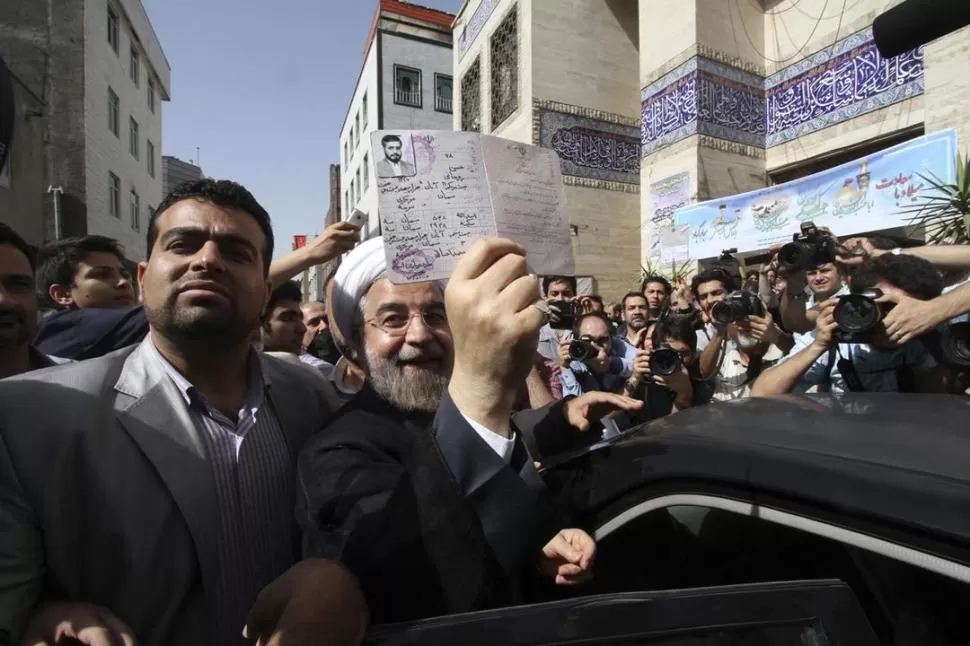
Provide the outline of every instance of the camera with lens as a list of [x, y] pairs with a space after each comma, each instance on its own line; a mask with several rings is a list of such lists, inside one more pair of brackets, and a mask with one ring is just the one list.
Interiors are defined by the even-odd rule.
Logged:
[[578, 314], [578, 303], [574, 301], [556, 300], [558, 301], [549, 301], [547, 304], [550, 309], [549, 324], [552, 329], [569, 330], [573, 328]]
[[676, 350], [668, 346], [661, 346], [651, 351], [649, 362], [650, 371], [652, 375], [669, 376], [678, 373], [682, 367], [682, 361], [681, 354]]
[[950, 325], [943, 330], [941, 337], [941, 348], [944, 360], [949, 365], [958, 368], [970, 368], [970, 323], [962, 322]]
[[877, 301], [883, 294], [878, 288], [862, 292], [840, 296], [833, 312], [833, 316], [838, 328], [835, 334], [836, 343], [867, 343], [871, 341], [874, 332], [883, 317], [883, 310]]
[[585, 362], [594, 358], [598, 355], [598, 349], [589, 341], [585, 339], [575, 339], [570, 342], [568, 350], [570, 359], [580, 362]]
[[789, 272], [806, 270], [817, 265], [834, 261], [837, 253], [837, 242], [830, 236], [820, 231], [813, 222], [804, 222], [800, 228], [800, 233], [794, 234], [792, 242], [784, 245], [779, 252], [778, 256], [779, 266], [783, 271]]
[[765, 307], [758, 295], [744, 290], [740, 290], [730, 293], [724, 300], [714, 304], [711, 311], [711, 316], [716, 326], [723, 327], [731, 323], [742, 321], [751, 315], [762, 317], [766, 315]]

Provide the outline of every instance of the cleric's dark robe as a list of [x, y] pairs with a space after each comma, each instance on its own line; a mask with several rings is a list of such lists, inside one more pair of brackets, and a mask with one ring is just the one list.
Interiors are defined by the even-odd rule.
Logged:
[[[303, 531], [303, 556], [339, 559], [357, 575], [367, 598], [373, 624], [386, 623], [503, 606], [527, 600], [542, 546], [565, 524], [559, 517], [523, 443], [518, 430], [511, 466], [502, 461], [458, 412], [447, 393], [435, 415], [406, 414], [392, 407], [368, 387], [338, 412], [333, 420], [304, 447], [298, 462], [297, 516]], [[566, 424], [559, 408], [553, 408], [559, 424]]]

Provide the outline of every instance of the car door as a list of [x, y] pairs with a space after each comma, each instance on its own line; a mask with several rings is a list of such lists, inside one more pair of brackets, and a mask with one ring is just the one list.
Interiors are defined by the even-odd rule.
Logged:
[[370, 646], [399, 646], [425, 644], [440, 646], [536, 646], [540, 645], [681, 646], [733, 645], [758, 646], [876, 646], [878, 642], [850, 588], [840, 581], [826, 580], [745, 585], [652, 592], [608, 594], [431, 619], [410, 624], [375, 628], [366, 643]]

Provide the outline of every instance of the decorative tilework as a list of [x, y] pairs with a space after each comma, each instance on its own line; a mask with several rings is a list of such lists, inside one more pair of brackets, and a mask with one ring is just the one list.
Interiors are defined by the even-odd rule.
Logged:
[[766, 80], [767, 128], [766, 146], [770, 147], [840, 122], [924, 93], [924, 71], [922, 47], [889, 59], [882, 58], [871, 38], [871, 29], [867, 29], [840, 42], [833, 56], [823, 59], [817, 55], [781, 71]]
[[484, 27], [495, 8], [499, 4], [500, 0], [482, 0], [470, 18], [462, 33], [459, 44], [459, 61], [463, 57]]
[[920, 94], [924, 88], [922, 47], [892, 59], [882, 59], [872, 40], [871, 28], [867, 28], [766, 78], [705, 57], [695, 56], [641, 90], [641, 127], [642, 155], [648, 155], [675, 142], [695, 134], [721, 139], [748, 147], [764, 149]]
[[561, 158], [563, 175], [612, 182], [639, 183], [640, 159], [640, 140], [636, 127], [537, 107], [538, 117], [538, 145], [555, 150]]

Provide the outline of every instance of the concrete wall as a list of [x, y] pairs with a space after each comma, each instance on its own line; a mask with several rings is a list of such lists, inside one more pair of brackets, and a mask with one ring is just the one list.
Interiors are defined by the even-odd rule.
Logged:
[[928, 132], [949, 128], [956, 128], [960, 149], [966, 154], [970, 149], [970, 27], [966, 27], [958, 31], [925, 46], [924, 51], [925, 71], [925, 124]]
[[533, 0], [531, 27], [531, 67], [533, 76], [532, 93], [537, 97], [636, 118], [640, 112], [638, 77], [639, 72], [637, 19], [638, 9], [636, 0], [602, 0], [590, 3], [586, 0]]
[[[435, 110], [435, 93], [434, 74], [451, 76], [453, 55], [450, 44], [424, 42], [384, 32], [381, 39], [383, 50], [381, 59], [383, 124], [384, 129], [419, 129], [452, 130], [452, 114]], [[422, 108], [395, 104], [394, 69], [395, 64], [421, 70]]]
[[[120, 241], [130, 260], [139, 261], [145, 258], [145, 235], [150, 207], [154, 208], [162, 199], [162, 83], [167, 77], [167, 64], [159, 48], [142, 45], [155, 41], [153, 32], [138, 34], [134, 29], [151, 29], [150, 25], [137, 19], [137, 14], [130, 14], [138, 0], [126, 0], [123, 6], [111, 4], [119, 14], [120, 34], [119, 53], [115, 53], [107, 39], [107, 4], [99, 0], [86, 0], [85, 27], [85, 69], [84, 130], [86, 142], [86, 186], [89, 232], [109, 236]], [[108, 90], [109, 86], [120, 98], [119, 136], [115, 136], [108, 128]], [[112, 217], [109, 204], [109, 172], [120, 177], [120, 217]], [[129, 118], [138, 122], [138, 158], [130, 154]], [[130, 77], [131, 53], [133, 48], [138, 52], [140, 73], [137, 86]], [[147, 88], [149, 75], [156, 79], [156, 103], [154, 112], [150, 111]], [[148, 141], [154, 145], [155, 168], [154, 178], [148, 172]], [[138, 193], [140, 205], [137, 219], [133, 220], [130, 207], [132, 191]]]
[[203, 177], [202, 169], [198, 166], [171, 156], [163, 156], [161, 170], [162, 174], [162, 186], [163, 198], [169, 194], [173, 188], [184, 182], [198, 180]]

